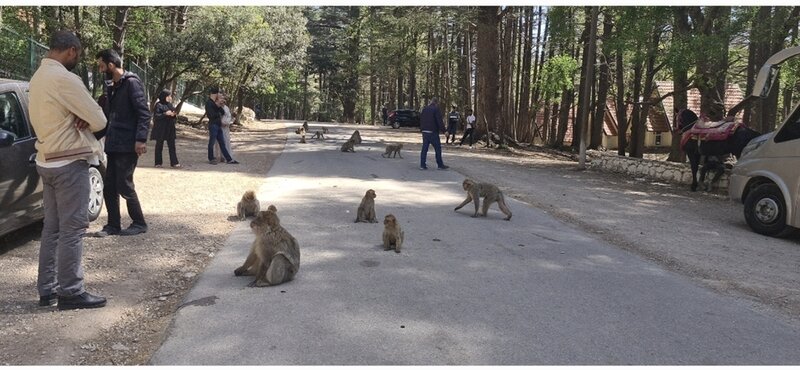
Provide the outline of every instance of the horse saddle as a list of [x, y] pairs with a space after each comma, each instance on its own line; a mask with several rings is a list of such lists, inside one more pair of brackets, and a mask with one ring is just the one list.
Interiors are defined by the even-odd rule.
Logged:
[[740, 122], [730, 122], [726, 121], [714, 122], [707, 122], [699, 121], [681, 136], [681, 148], [685, 145], [688, 140], [707, 141], [722, 141], [727, 140], [740, 125]]

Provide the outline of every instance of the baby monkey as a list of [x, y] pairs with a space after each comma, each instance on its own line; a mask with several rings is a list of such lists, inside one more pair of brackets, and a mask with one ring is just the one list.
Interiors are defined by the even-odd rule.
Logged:
[[387, 251], [391, 249], [394, 249], [396, 253], [400, 253], [404, 237], [404, 233], [395, 216], [391, 214], [385, 215], [384, 223], [385, 227], [383, 233], [383, 240], [384, 250]]
[[399, 143], [397, 144], [387, 144], [385, 149], [385, 153], [381, 154], [383, 158], [394, 158], [399, 155], [402, 160], [403, 156], [399, 153], [403, 146], [403, 144]]
[[249, 190], [245, 192], [240, 201], [237, 205], [237, 214], [240, 220], [244, 220], [248, 217], [253, 217], [257, 215], [260, 210], [260, 202], [256, 197], [254, 191]]

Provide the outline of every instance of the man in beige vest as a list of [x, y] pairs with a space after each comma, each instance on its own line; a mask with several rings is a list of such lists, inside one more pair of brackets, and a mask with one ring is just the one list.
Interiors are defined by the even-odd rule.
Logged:
[[31, 79], [29, 88], [30, 100], [29, 110], [31, 123], [37, 135], [37, 170], [43, 182], [43, 204], [45, 215], [41, 239], [37, 287], [40, 297], [40, 306], [51, 306], [57, 301], [58, 310], [104, 307], [107, 299], [87, 293], [83, 283], [82, 252], [83, 244], [82, 239], [89, 225], [88, 210], [90, 187], [88, 170], [90, 163], [97, 165], [103, 148], [93, 134], [106, 128], [106, 119], [101, 108], [93, 99], [79, 77], [69, 72], [77, 65], [82, 49], [81, 43], [74, 33], [67, 31], [58, 31], [52, 35], [49, 46], [50, 50]]

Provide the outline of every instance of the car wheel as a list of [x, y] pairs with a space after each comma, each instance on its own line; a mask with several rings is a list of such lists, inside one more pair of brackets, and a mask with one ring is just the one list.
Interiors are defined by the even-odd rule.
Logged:
[[394, 122], [392, 125], [392, 126], [394, 129], [398, 129], [400, 126], [398, 122]]
[[101, 212], [103, 204], [103, 191], [104, 183], [100, 171], [94, 167], [89, 167], [90, 191], [88, 213], [90, 222], [96, 220], [99, 216]]
[[782, 193], [776, 184], [769, 183], [760, 185], [753, 189], [747, 196], [744, 203], [744, 214], [747, 224], [757, 233], [764, 235], [776, 237], [785, 237], [791, 235], [796, 229], [786, 224], [787, 215], [785, 202]]

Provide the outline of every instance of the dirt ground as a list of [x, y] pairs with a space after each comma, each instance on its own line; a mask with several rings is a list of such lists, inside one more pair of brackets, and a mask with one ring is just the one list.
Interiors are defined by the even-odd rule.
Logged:
[[[153, 168], [153, 143], [149, 142], [148, 153], [140, 160], [135, 182], [150, 229], [147, 233], [131, 237], [85, 238], [84, 254], [87, 290], [110, 298], [108, 306], [102, 309], [58, 312], [55, 308], [39, 308], [35, 287], [40, 225], [30, 226], [1, 241], [5, 245], [0, 252], [0, 295], [0, 364], [23, 365], [129, 365], [146, 364], [163, 339], [183, 297], [218, 250], [237, 221], [232, 218], [236, 203], [246, 189], [257, 189], [287, 140], [281, 122], [250, 122], [232, 135], [235, 157], [242, 165], [206, 164], [206, 131], [183, 126], [179, 127], [178, 156], [185, 169]], [[634, 212], [644, 212], [653, 203], [682, 202], [690, 214], [702, 212], [701, 204], [711, 204], [717, 217], [749, 238], [751, 233], [741, 227], [740, 209], [726, 201], [723, 194], [690, 193], [679, 185], [659, 184], [593, 171], [576, 172], [570, 156], [543, 149], [502, 152], [489, 149], [445, 146], [448, 164], [464, 175], [496, 180], [508, 195], [537, 207], [566, 222], [573, 223], [603, 239], [726, 294], [742, 294], [794, 317], [800, 317], [800, 297], [796, 287], [797, 271], [783, 281], [765, 274], [757, 286], [744, 284], [753, 274], [749, 267], [763, 269], [761, 262], [772, 264], [777, 275], [796, 262], [793, 254], [781, 256], [768, 255], [749, 266], [742, 262], [761, 252], [756, 249], [734, 254], [735, 242], [677, 246], [670, 222], [651, 215], [621, 212], [615, 205], [630, 201], [642, 206]], [[418, 156], [419, 134], [411, 129], [394, 130], [353, 125], [374, 142], [389, 141], [406, 143], [403, 155]], [[606, 197], [604, 209], [587, 209], [588, 202], [601, 203], [592, 197]], [[91, 224], [89, 231], [98, 231], [105, 222], [105, 210], [99, 219]], [[576, 194], [581, 189], [592, 189], [588, 195]], [[647, 216], [651, 225], [636, 221]], [[123, 205], [123, 222], [129, 222]], [[643, 241], [645, 233], [653, 240]], [[291, 133], [288, 140], [297, 140]]]

